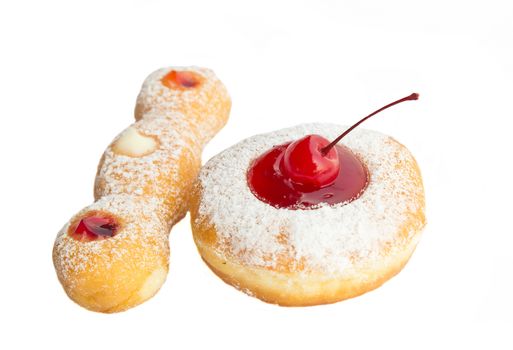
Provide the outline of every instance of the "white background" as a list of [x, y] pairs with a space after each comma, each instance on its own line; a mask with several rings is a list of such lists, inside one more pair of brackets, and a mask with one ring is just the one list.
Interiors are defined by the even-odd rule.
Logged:
[[[351, 349], [512, 348], [513, 282], [513, 261], [511, 133], [513, 76], [513, 11], [508, 1], [256, 1], [252, 3], [220, 1], [45, 1], [4, 1], [0, 6], [0, 103], [1, 133], [0, 348], [45, 347], [72, 349], [129, 348], [321, 349]], [[168, 281], [154, 299], [125, 313], [106, 315], [86, 311], [69, 300], [56, 279], [50, 255], [55, 234], [70, 216], [92, 201], [92, 185], [98, 159], [112, 138], [132, 122], [135, 98], [145, 76], [161, 66], [194, 64], [212, 67], [230, 90], [234, 105], [229, 123], [205, 149], [204, 161], [244, 137], [304, 122], [322, 121], [349, 124], [386, 103], [416, 91], [422, 99], [398, 106], [367, 122], [365, 126], [392, 135], [410, 148], [420, 164], [425, 181], [429, 223], [419, 247], [404, 271], [380, 288], [361, 297], [331, 305], [306, 308], [281, 308], [255, 300], [224, 284], [202, 263], [193, 244], [187, 218], [171, 231], [172, 256]]]

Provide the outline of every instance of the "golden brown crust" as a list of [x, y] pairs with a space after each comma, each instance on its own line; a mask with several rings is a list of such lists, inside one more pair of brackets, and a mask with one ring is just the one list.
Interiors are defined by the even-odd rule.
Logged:
[[309, 306], [333, 303], [355, 297], [377, 288], [401, 271], [408, 261], [416, 246], [418, 240], [412, 240], [410, 243], [379, 261], [364, 263], [354, 267], [352, 272], [341, 277], [327, 277], [320, 273], [286, 272], [254, 267], [243, 266], [227, 259], [221, 259], [209, 245], [196, 244], [203, 259], [213, 272], [224, 281], [249, 295], [256, 297], [266, 302], [286, 306]]
[[[191, 208], [191, 219], [196, 246], [203, 259], [216, 275], [224, 281], [249, 295], [254, 296], [264, 301], [285, 306], [306, 306], [333, 303], [360, 295], [377, 288], [400, 271], [408, 261], [420, 238], [421, 231], [419, 231], [407, 241], [395, 245], [391, 244], [383, 248], [381, 259], [370, 261], [359, 261], [350, 272], [340, 277], [325, 276], [322, 272], [307, 272], [297, 271], [296, 267], [298, 263], [290, 259], [278, 265], [274, 269], [249, 266], [245, 266], [224, 256], [219, 255], [215, 237], [216, 233], [212, 225], [208, 228], [194, 224], [197, 211]], [[414, 226], [418, 227], [419, 223], [425, 224], [425, 218], [423, 213], [415, 213], [398, 232], [398, 236], [403, 236]], [[198, 207], [193, 204], [192, 208]]]

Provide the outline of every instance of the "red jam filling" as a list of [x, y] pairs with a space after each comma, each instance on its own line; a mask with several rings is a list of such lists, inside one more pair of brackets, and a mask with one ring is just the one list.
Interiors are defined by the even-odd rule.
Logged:
[[201, 77], [197, 74], [193, 72], [189, 71], [178, 71], [172, 70], [166, 75], [161, 79], [162, 84], [167, 87], [172, 89], [175, 88], [193, 88], [197, 86], [201, 83]]
[[[335, 154], [338, 158], [338, 171], [335, 177], [327, 183], [309, 186], [295, 182], [284, 166], [283, 159], [289, 145], [294, 143], [288, 143], [276, 146], [262, 155], [253, 162], [248, 171], [247, 176], [248, 185], [254, 195], [259, 199], [277, 208], [296, 209], [307, 209], [325, 203], [331, 205], [341, 203], [348, 203], [358, 198], [364, 191], [369, 181], [368, 170], [358, 157], [348, 148], [344, 146], [336, 145], [332, 149], [336, 148]], [[305, 161], [310, 164], [309, 154], [305, 154]], [[308, 171], [309, 164], [305, 167]]]
[[247, 173], [248, 186], [257, 198], [277, 208], [296, 209], [303, 209], [314, 208], [323, 202], [331, 205], [341, 203], [346, 204], [358, 198], [364, 191], [369, 181], [368, 170], [358, 157], [346, 147], [336, 144], [344, 137], [363, 122], [380, 112], [395, 105], [406, 101], [417, 100], [419, 96], [416, 92], [403, 98], [388, 104], [358, 121], [346, 130], [331, 142], [322, 136], [313, 134], [307, 135], [292, 142], [274, 147], [253, 161]]
[[119, 229], [119, 223], [112, 215], [102, 212], [91, 212], [76, 222], [70, 227], [69, 234], [70, 236], [79, 241], [87, 242], [92, 241], [106, 239], [114, 236]]

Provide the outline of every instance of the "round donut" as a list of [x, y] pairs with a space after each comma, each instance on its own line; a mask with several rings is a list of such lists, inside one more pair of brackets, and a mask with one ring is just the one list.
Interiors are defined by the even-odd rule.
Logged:
[[417, 163], [409, 151], [393, 138], [374, 131], [358, 129], [341, 141], [365, 163], [369, 173], [369, 185], [357, 200], [333, 205], [322, 204], [310, 209], [294, 210], [274, 207], [257, 199], [248, 187], [246, 175], [252, 161], [274, 146], [298, 139], [308, 134], [317, 134], [333, 140], [345, 127], [331, 124], [306, 124], [248, 138], [212, 158], [201, 170], [193, 192], [191, 203], [191, 221], [194, 239], [200, 254], [208, 266], [226, 282], [244, 292], [267, 302], [287, 306], [304, 306], [331, 303], [360, 295], [378, 287], [400, 271], [413, 253], [426, 222], [423, 183]]

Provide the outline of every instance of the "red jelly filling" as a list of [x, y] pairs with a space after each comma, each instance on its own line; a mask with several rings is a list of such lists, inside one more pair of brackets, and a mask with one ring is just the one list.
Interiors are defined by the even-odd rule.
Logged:
[[[276, 146], [262, 155], [253, 162], [248, 171], [247, 176], [248, 185], [255, 196], [259, 199], [277, 208], [298, 209], [304, 209], [324, 203], [332, 205], [339, 203], [348, 203], [358, 198], [364, 192], [369, 180], [368, 170], [356, 155], [347, 147], [336, 145], [331, 150], [337, 149], [334, 154], [338, 161], [334, 160], [332, 155], [327, 154], [329, 164], [336, 164], [338, 168], [335, 177], [332, 171], [323, 171], [318, 173], [325, 178], [317, 183], [308, 178], [300, 184], [296, 181], [301, 170], [299, 169], [292, 173], [286, 169], [291, 168], [283, 159], [287, 151], [292, 150], [288, 146], [295, 143], [289, 143]], [[306, 153], [302, 162], [306, 162], [303, 173], [311, 173], [312, 163], [311, 154]], [[308, 138], [317, 135], [309, 135]]]
[[163, 85], [169, 88], [177, 88], [175, 87], [184, 88], [193, 88], [201, 83], [201, 77], [197, 74], [193, 72], [189, 71], [178, 71], [172, 70], [166, 75], [161, 80]]
[[419, 96], [416, 92], [403, 98], [388, 104], [365, 117], [350, 127], [331, 142], [319, 135], [307, 135], [296, 141], [274, 147], [255, 160], [250, 167], [247, 174], [248, 186], [257, 198], [277, 208], [298, 209], [305, 209], [324, 203], [331, 204], [348, 203], [358, 198], [364, 191], [369, 181], [369, 175], [367, 169], [357, 156], [346, 147], [336, 144], [361, 123], [378, 113], [397, 104], [411, 100], [417, 100]]
[[116, 234], [119, 228], [119, 223], [112, 215], [102, 212], [92, 212], [74, 223], [70, 228], [69, 235], [75, 239], [81, 241], [91, 241], [105, 239], [112, 237]]

